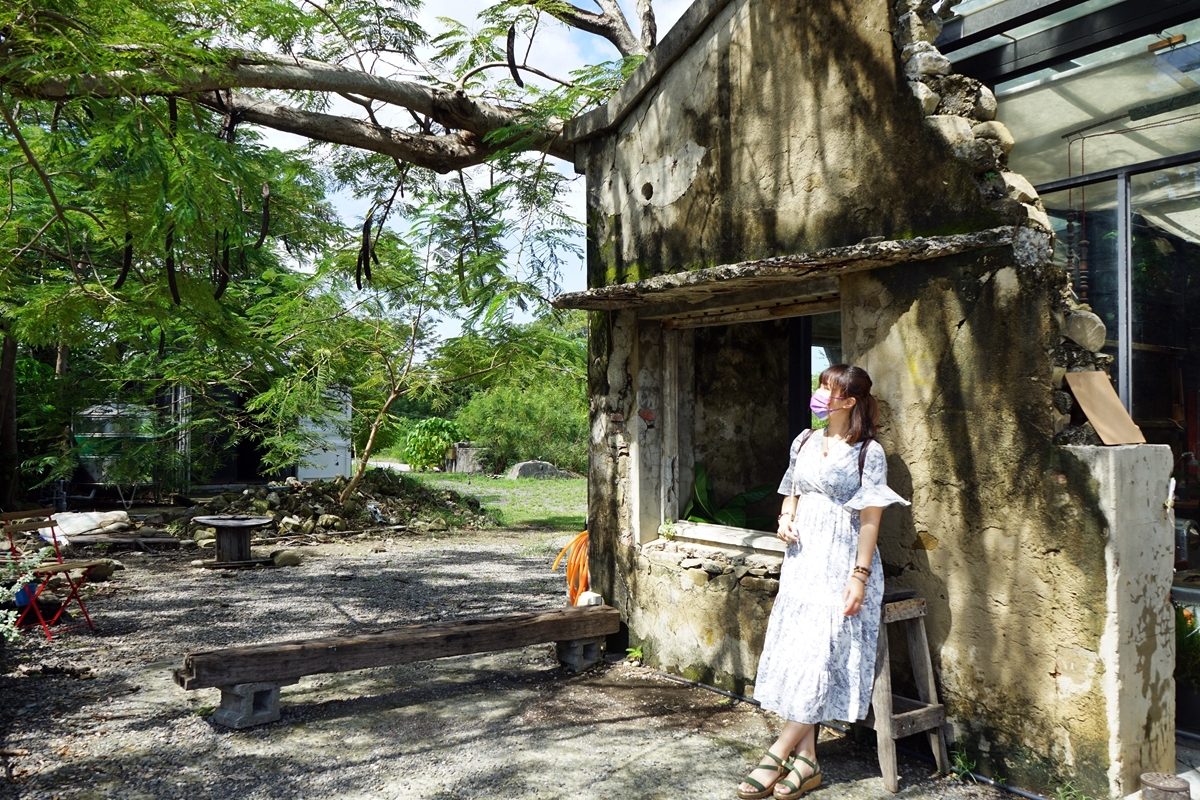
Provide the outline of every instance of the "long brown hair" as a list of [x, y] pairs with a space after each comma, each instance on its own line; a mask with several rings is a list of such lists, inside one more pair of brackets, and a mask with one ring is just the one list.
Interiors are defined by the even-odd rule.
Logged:
[[819, 380], [821, 385], [828, 386], [833, 396], [856, 398], [857, 402], [850, 410], [850, 424], [846, 439], [848, 443], [852, 445], [860, 441], [868, 442], [876, 438], [878, 431], [879, 407], [877, 401], [871, 394], [872, 380], [866, 371], [858, 366], [843, 364], [827, 367], [821, 374]]

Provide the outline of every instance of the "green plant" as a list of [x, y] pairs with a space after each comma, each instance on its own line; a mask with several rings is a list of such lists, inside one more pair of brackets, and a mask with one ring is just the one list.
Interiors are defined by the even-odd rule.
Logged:
[[701, 463], [695, 463], [694, 468], [694, 486], [693, 495], [682, 515], [688, 520], [694, 522], [719, 524], [733, 527], [769, 530], [775, 521], [768, 517], [749, 517], [745, 508], [764, 499], [773, 491], [770, 485], [762, 485], [736, 495], [719, 508], [712, 502], [710, 481], [707, 471]]
[[972, 774], [977, 764], [976, 760], [970, 759], [966, 749], [956, 749], [951, 751], [952, 764], [951, 765], [951, 773], [955, 779], [965, 782], [969, 780], [974, 783], [977, 782]]
[[426, 468], [440, 465], [444, 461], [446, 449], [463, 438], [462, 430], [452, 421], [434, 417], [422, 421], [413, 427], [405, 439], [405, 456], [410, 465], [417, 468]]
[[628, 660], [635, 661], [640, 661], [644, 660], [643, 650], [641, 646], [627, 648], [626, 651]]
[[1057, 788], [1055, 795], [1055, 800], [1094, 800], [1077, 789], [1069, 782]]
[[485, 462], [488, 471], [499, 473], [518, 461], [536, 459], [548, 461], [563, 469], [581, 473], [586, 471], [588, 418], [586, 383], [570, 376], [542, 377], [529, 381], [504, 383], [475, 393], [455, 417], [475, 445], [486, 449]]
[[1176, 622], [1176, 660], [1175, 679], [1187, 683], [1200, 689], [1200, 623], [1194, 610], [1188, 607], [1176, 606], [1175, 610]]

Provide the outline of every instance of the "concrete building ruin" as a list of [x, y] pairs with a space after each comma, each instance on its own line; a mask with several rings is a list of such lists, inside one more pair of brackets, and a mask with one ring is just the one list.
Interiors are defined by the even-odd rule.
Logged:
[[[958, 73], [935, 45], [943, 24], [923, 0], [698, 0], [615, 97], [568, 128], [587, 186], [589, 290], [557, 298], [556, 306], [591, 310], [590, 565], [595, 589], [620, 610], [631, 640], [660, 668], [741, 691], [753, 680], [783, 552], [772, 535], [740, 527], [682, 521], [698, 465], [704, 465], [717, 503], [759, 484], [777, 485], [792, 438], [807, 426], [811, 376], [822, 363], [855, 362], [870, 370], [881, 405], [891, 487], [912, 500], [911, 508], [886, 510], [880, 547], [889, 588], [914, 588], [929, 602], [931, 643], [952, 735], [989, 772], [1023, 788], [1051, 792], [1068, 782], [1091, 796], [1121, 797], [1138, 789], [1139, 774], [1174, 768], [1174, 615], [1168, 600], [1175, 556], [1167, 487], [1176, 460], [1169, 444], [1099, 447], [1093, 441], [1062, 382], [1066, 371], [1111, 370], [1114, 357], [1104, 319], [1080, 299], [1078, 266], [1063, 256], [1063, 212], [1046, 206], [1031, 182], [1008, 166], [1015, 142], [987, 85]], [[775, 495], [748, 511], [776, 514]]]

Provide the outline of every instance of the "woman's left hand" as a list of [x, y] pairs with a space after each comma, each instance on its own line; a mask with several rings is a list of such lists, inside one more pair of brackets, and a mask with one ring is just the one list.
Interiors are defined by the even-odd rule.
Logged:
[[856, 578], [852, 577], [848, 580], [844, 594], [844, 616], [855, 616], [861, 609], [863, 604], [865, 593], [865, 584]]

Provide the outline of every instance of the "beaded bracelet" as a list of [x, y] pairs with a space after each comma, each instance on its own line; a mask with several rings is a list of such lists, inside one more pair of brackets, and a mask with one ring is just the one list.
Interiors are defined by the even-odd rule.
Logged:
[[865, 585], [867, 582], [866, 578], [859, 574], [856, 573], [852, 575], [852, 578], [857, 579]]
[[869, 578], [871, 574], [871, 570], [868, 568], [860, 566], [855, 566], [852, 573], [864, 575]]

